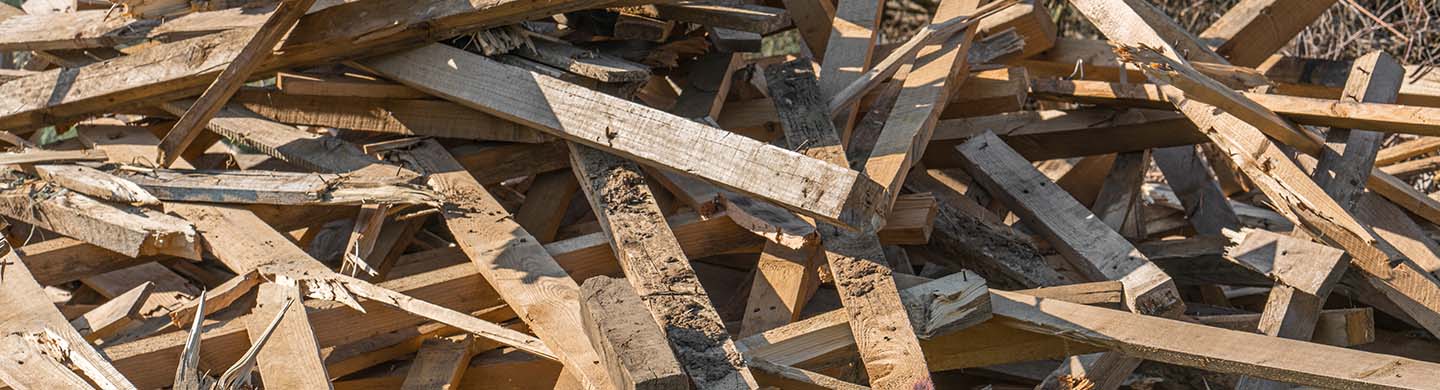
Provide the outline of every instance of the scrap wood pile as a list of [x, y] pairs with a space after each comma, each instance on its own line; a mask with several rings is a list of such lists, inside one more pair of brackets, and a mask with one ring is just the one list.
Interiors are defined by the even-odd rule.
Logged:
[[[1440, 166], [1440, 76], [1379, 51], [1346, 62], [1287, 57], [1275, 53], [1337, 0], [1243, 0], [1202, 33], [1187, 31], [1145, 0], [1068, 0], [1109, 41], [1058, 37], [1050, 8], [1017, 0], [942, 0], [924, 27], [904, 41], [878, 44], [881, 2], [875, 0], [695, 1], [502, 0], [30, 1], [21, 10], [0, 4], [0, 66], [0, 101], [0, 213], [5, 221], [0, 274], [0, 381], [14, 389], [460, 388], [1107, 389], [1277, 388], [1440, 389], [1440, 247], [1435, 242], [1440, 203], [1407, 182]], [[788, 52], [769, 43], [796, 37]]]

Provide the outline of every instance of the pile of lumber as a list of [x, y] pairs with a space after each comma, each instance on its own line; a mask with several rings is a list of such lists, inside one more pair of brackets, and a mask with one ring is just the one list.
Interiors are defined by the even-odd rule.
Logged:
[[1242, 0], [1204, 32], [1187, 31], [1146, 0], [1068, 0], [1107, 40], [1058, 37], [1051, 8], [1031, 0], [943, 0], [913, 36], [880, 38], [880, 0], [490, 0], [29, 0], [21, 9], [0, 5], [0, 299], [0, 382], [12, 389], [759, 389], [1278, 389], [1283, 388], [1440, 389], [1440, 202], [1410, 185], [1440, 167], [1440, 76], [1379, 51], [1347, 62], [1294, 58], [1275, 53], [1337, 0]]

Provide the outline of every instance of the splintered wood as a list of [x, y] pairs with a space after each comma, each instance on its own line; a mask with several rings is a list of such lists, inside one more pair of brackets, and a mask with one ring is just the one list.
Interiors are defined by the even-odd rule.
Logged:
[[831, 389], [1440, 389], [1440, 190], [1440, 78], [1414, 55], [1435, 51], [1437, 43], [1406, 35], [1405, 52], [1385, 52], [1382, 39], [1347, 39], [1321, 51], [1358, 54], [1343, 60], [1286, 55], [1297, 35], [1342, 29], [1321, 23], [1373, 23], [1367, 34], [1424, 28], [1411, 21], [1425, 6], [1379, 9], [1351, 0], [1247, 0], [1178, 20], [1148, 0], [753, 1], [446, 0], [30, 0], [0, 4], [0, 342], [0, 384], [9, 389]]

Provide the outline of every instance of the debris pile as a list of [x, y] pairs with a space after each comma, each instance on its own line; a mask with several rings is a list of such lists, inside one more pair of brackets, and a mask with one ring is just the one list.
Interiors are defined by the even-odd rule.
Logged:
[[1145, 0], [1068, 0], [1107, 40], [1058, 36], [1052, 9], [1030, 0], [943, 0], [912, 35], [881, 31], [883, 1], [313, 0], [31, 0], [16, 8], [0, 3], [0, 212], [0, 381], [13, 389], [539, 389], [1270, 389], [1275, 388], [1440, 389], [1440, 202], [1406, 182], [1440, 169], [1440, 76], [1379, 51], [1346, 62], [1289, 57], [1275, 53], [1337, 0], [1242, 0], [1204, 32], [1190, 32]]

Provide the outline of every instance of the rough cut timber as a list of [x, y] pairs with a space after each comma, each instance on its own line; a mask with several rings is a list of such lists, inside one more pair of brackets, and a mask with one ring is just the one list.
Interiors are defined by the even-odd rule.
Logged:
[[428, 204], [438, 203], [438, 199], [430, 192], [404, 184], [402, 180], [392, 178], [313, 173], [298, 173], [274, 171], [199, 171], [157, 169], [146, 172], [116, 171], [119, 177], [131, 182], [159, 199], [170, 201], [242, 204], [295, 205]]
[[[403, 53], [359, 61], [368, 70], [470, 107], [497, 115], [581, 144], [672, 171], [688, 173], [727, 188], [825, 221], [858, 227], [874, 225], [871, 219], [879, 215], [883, 189], [859, 173], [712, 128], [545, 76], [527, 72], [460, 50], [437, 44]], [[692, 145], [686, 153], [677, 153], [673, 145]]]
[[[1383, 134], [1379, 132], [1333, 128], [1326, 135], [1326, 147], [1322, 151], [1312, 176], [1338, 204], [1347, 209], [1353, 209], [1357, 204], [1375, 164], [1375, 159], [1383, 141]], [[1357, 59], [1351, 72], [1352, 78], [1346, 85], [1342, 100], [1364, 103], [1394, 103], [1404, 78], [1404, 70], [1394, 58], [1383, 52], [1374, 52]]]
[[86, 10], [85, 11], [36, 14], [31, 14], [0, 19], [0, 51], [48, 50], [106, 48], [143, 38], [160, 21], [135, 21], [105, 10]]
[[256, 89], [242, 89], [230, 101], [274, 121], [295, 125], [321, 126], [382, 133], [511, 142], [536, 143], [552, 141], [553, 137], [491, 115], [446, 101], [427, 99], [380, 99], [348, 96], [340, 97], [333, 96], [319, 97]]
[[401, 389], [405, 390], [446, 389], [458, 387], [472, 358], [474, 341], [468, 336], [461, 338], [430, 338], [425, 340], [417, 352]]
[[754, 389], [758, 386], [716, 312], [673, 234], [668, 228], [638, 166], [619, 157], [583, 145], [571, 144], [572, 167], [603, 229], [611, 239], [612, 246], [629, 281], [656, 321], [660, 323], [678, 359], [698, 387], [721, 389]]
[[603, 275], [588, 279], [581, 287], [582, 318], [586, 326], [585, 331], [609, 371], [614, 387], [618, 389], [672, 389], [688, 387], [690, 382], [669, 345], [665, 332], [657, 323], [642, 299], [629, 284]]
[[431, 140], [417, 145], [407, 156], [427, 175], [427, 183], [447, 201], [443, 215], [448, 229], [455, 234], [456, 242], [479, 271], [520, 317], [526, 320], [530, 327], [561, 359], [580, 383], [592, 389], [610, 382], [597, 353], [586, 339], [579, 316], [579, 285], [555, 261], [535, 239], [509, 218], [495, 219], [496, 215], [508, 214], [491, 195], [440, 146]]
[[1233, 6], [1220, 18], [1199, 34], [1199, 38], [1205, 41], [1219, 54], [1226, 57], [1231, 64], [1248, 67], [1256, 67], [1269, 58], [1334, 4], [1336, 0], [1244, 0]]
[[140, 313], [142, 306], [148, 299], [155, 285], [153, 282], [147, 282], [112, 299], [79, 317], [70, 321], [71, 325], [83, 336], [88, 340], [93, 341], [108, 338], [126, 326], [131, 324], [133, 320], [141, 318]]
[[258, 369], [265, 387], [284, 388], [328, 389], [332, 388], [320, 355], [315, 337], [304, 306], [299, 302], [302, 298], [300, 287], [292, 280], [282, 280], [276, 282], [260, 284], [255, 308], [250, 318], [248, 332], [253, 343], [257, 342], [278, 312], [284, 311], [277, 326], [261, 348], [257, 357]]

